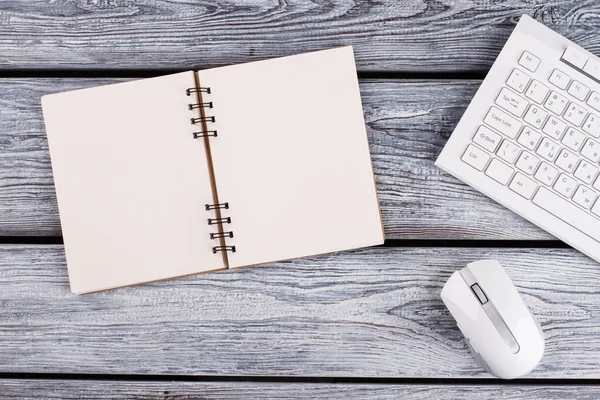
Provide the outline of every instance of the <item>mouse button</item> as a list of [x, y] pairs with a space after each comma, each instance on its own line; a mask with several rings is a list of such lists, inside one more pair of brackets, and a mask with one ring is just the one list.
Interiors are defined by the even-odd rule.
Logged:
[[518, 353], [520, 349], [520, 346], [512, 332], [498, 312], [496, 308], [492, 304], [488, 304], [488, 306], [484, 307], [488, 316], [502, 339], [505, 345], [508, 347], [512, 354]]
[[544, 338], [543, 333], [538, 327], [537, 321], [528, 313], [523, 315], [519, 322], [510, 326], [511, 331], [519, 343], [521, 350], [518, 354], [522, 353], [529, 358], [529, 354], [542, 354], [544, 346]]
[[475, 297], [468, 286], [465, 283], [456, 271], [447, 282], [442, 290], [441, 296], [444, 303], [451, 313], [456, 321], [460, 323], [465, 320], [465, 323], [462, 323], [463, 329], [469, 329], [466, 325], [468, 320], [468, 324], [476, 323], [479, 319], [483, 311], [480, 304]]
[[487, 298], [496, 308], [508, 326], [511, 327], [519, 322], [520, 316], [523, 312], [527, 312], [525, 306], [519, 293], [510, 278], [503, 269], [497, 262], [491, 263], [479, 264], [471, 268], [471, 270], [477, 280], [478, 284], [485, 294]]
[[482, 305], [486, 304], [489, 301], [487, 297], [479, 285], [479, 284], [476, 283], [471, 286], [471, 289], [474, 293], [479, 301]]

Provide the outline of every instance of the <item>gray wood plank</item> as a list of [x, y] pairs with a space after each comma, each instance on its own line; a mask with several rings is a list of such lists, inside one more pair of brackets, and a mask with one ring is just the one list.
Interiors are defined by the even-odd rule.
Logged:
[[501, 2], [462, 0], [447, 0], [431, 3], [418, 0], [363, 2], [320, 2], [297, 0], [282, 3], [264, 0], [252, 2], [234, 2], [223, 0], [208, 2], [135, 0], [123, 2], [89, 1], [85, 0], [50, 2], [37, 0], [25, 2], [1, 2], [0, 7], [0, 69], [103, 69], [204, 68], [292, 54], [342, 45], [355, 45], [359, 70], [379, 71], [454, 71], [485, 70], [490, 67], [521, 14], [526, 13], [544, 21], [556, 30], [594, 52], [600, 53], [600, 39], [596, 33], [600, 26], [598, 1], [559, 0], [547, 5], [527, 0], [512, 0]]
[[[551, 236], [433, 166], [436, 158], [480, 83], [476, 81], [410, 81], [366, 80], [360, 82], [372, 156], [387, 238], [462, 239], [549, 239]], [[40, 96], [44, 94], [120, 81], [115, 79], [1, 79], [0, 87], [0, 236], [41, 235], [45, 236], [60, 235], [60, 225], [40, 104]]]
[[542, 326], [546, 340], [546, 353], [540, 365], [528, 378], [600, 378], [600, 265], [570, 249], [372, 248], [191, 277], [86, 295], [73, 295], [69, 292], [62, 245], [0, 245], [0, 372], [26, 373], [41, 372], [66, 373], [296, 376], [478, 378], [489, 377], [473, 360], [460, 332], [439, 297], [444, 281], [457, 269], [476, 259], [498, 258]]
[[478, 386], [474, 385], [395, 385], [391, 384], [293, 383], [225, 382], [164, 382], [69, 380], [0, 380], [0, 399], [107, 399], [128, 399], [135, 398], [168, 400], [183, 399], [187, 400], [272, 399], [318, 399], [341, 400], [350, 399], [373, 400], [409, 399], [420, 400], [452, 400], [461, 399], [486, 400], [491, 398], [508, 400], [527, 399], [561, 399], [576, 398], [582, 400], [596, 400], [600, 395], [600, 388], [591, 386], [557, 385], [529, 385], [525, 386], [503, 385]]

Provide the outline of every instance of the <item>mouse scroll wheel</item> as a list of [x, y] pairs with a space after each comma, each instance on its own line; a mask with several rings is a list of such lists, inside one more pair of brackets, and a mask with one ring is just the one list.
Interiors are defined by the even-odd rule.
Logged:
[[487, 303], [488, 302], [488, 298], [487, 297], [481, 288], [477, 283], [476, 283], [471, 286], [471, 289], [482, 305]]

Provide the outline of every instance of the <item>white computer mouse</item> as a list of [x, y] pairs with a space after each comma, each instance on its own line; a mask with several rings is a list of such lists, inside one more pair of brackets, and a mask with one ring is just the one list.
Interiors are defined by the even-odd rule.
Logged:
[[476, 359], [493, 375], [503, 379], [513, 379], [528, 373], [538, 365], [544, 352], [544, 337], [540, 326], [527, 307], [500, 263], [494, 260], [483, 260], [470, 263], [459, 271], [454, 272], [444, 286], [441, 294], [442, 300], [456, 321]]

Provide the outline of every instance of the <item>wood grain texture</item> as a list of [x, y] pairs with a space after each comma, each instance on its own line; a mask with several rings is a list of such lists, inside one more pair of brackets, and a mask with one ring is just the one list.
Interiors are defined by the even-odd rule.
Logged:
[[400, 399], [423, 400], [449, 400], [468, 399], [477, 400], [502, 399], [506, 400], [529, 399], [543, 400], [576, 398], [580, 400], [596, 400], [600, 395], [600, 388], [591, 386], [558, 385], [554, 386], [534, 386], [492, 385], [486, 386], [464, 385], [402, 385], [380, 384], [341, 384], [326, 383], [320, 384], [302, 383], [204, 382], [110, 382], [79, 380], [0, 380], [0, 399], [38, 400], [43, 399], [101, 399], [112, 400], [125, 399], [168, 400], [186, 400], [279, 399], [317, 399], [340, 400], [350, 399], [373, 400], [396, 400]]
[[548, 4], [526, 0], [510, 0], [499, 2], [480, 0], [414, 0], [352, 1], [348, 0], [318, 1], [303, 0], [281, 1], [272, 0], [246, 1], [215, 0], [200, 2], [181, 0], [92, 0], [66, 0], [50, 1], [33, 0], [28, 2], [6, 1], [0, 2], [0, 69], [152, 69], [156, 68], [179, 69], [204, 68], [256, 60], [345, 45], [354, 45], [357, 55], [358, 69], [365, 71], [459, 71], [488, 70], [522, 13], [531, 15], [593, 52], [600, 53], [600, 39], [597, 34], [600, 23], [600, 4], [594, 1], [556, 0]]
[[547, 341], [543, 362], [527, 378], [600, 378], [600, 266], [574, 250], [556, 249], [372, 248], [222, 272], [79, 296], [69, 293], [62, 245], [0, 245], [0, 372], [27, 373], [45, 372], [66, 373], [274, 376], [485, 378], [489, 376], [476, 364], [454, 322], [439, 297], [442, 286], [452, 272], [476, 259], [498, 258], [540, 323]]
[[[387, 238], [456, 239], [549, 239], [551, 236], [435, 167], [433, 163], [480, 83], [476, 81], [411, 81], [366, 80], [360, 83], [373, 163]], [[0, 79], [0, 236], [12, 236], [31, 235], [60, 236], [60, 225], [39, 97], [44, 94], [116, 82], [118, 79], [28, 79]]]

